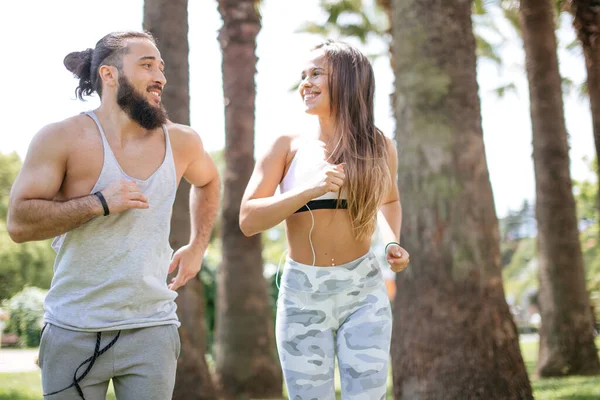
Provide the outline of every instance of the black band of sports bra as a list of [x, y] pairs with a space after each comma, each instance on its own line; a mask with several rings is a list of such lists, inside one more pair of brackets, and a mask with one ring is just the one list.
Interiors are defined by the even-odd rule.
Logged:
[[347, 200], [341, 199], [340, 203], [338, 208], [338, 199], [322, 199], [320, 200], [314, 200], [310, 201], [304, 206], [297, 210], [295, 213], [303, 212], [311, 210], [324, 209], [347, 209]]

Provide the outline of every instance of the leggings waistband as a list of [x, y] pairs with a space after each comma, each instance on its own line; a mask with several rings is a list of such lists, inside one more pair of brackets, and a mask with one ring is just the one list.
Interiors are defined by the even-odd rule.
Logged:
[[329, 267], [317, 267], [297, 262], [287, 257], [282, 276], [281, 285], [286, 288], [301, 291], [315, 293], [334, 293], [343, 291], [348, 289], [374, 285], [380, 280], [382, 276], [380, 268], [376, 258], [372, 251], [348, 263]]

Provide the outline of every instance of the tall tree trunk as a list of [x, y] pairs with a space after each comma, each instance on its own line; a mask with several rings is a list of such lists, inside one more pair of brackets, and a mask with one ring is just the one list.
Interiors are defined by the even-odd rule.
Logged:
[[255, 54], [257, 36], [262, 25], [255, 0], [218, 0], [218, 8], [224, 23], [218, 35], [223, 57], [222, 66], [225, 103], [225, 120], [226, 140], [225, 155], [226, 165], [222, 227], [223, 260], [218, 272], [218, 291], [215, 357], [219, 385], [226, 398], [281, 398], [282, 378], [274, 343], [274, 328], [263, 270], [261, 236], [245, 237], [239, 227], [239, 207], [254, 165], [255, 79], [257, 58]]
[[539, 301], [541, 312], [540, 346], [537, 371], [540, 376], [552, 376], [600, 373], [600, 364], [594, 342], [591, 315], [586, 289], [582, 255], [570, 174], [567, 135], [564, 117], [561, 80], [559, 72], [552, 0], [520, 0], [520, 19], [525, 49], [527, 73], [529, 82], [531, 115], [533, 132], [533, 153], [536, 182], [536, 216], [538, 228], [538, 255], [540, 275], [540, 288]]
[[[151, 32], [156, 37], [161, 55], [168, 68], [167, 76], [168, 82], [163, 93], [162, 100], [169, 113], [170, 121], [190, 125], [189, 88], [189, 62], [188, 25], [187, 0], [144, 0], [144, 29]], [[183, 287], [178, 290], [178, 297], [176, 301], [178, 308], [177, 313], [182, 325], [179, 330], [181, 341], [181, 353], [178, 361], [174, 394], [173, 399], [187, 400], [191, 399], [212, 400], [217, 398], [205, 358], [206, 348], [206, 330], [203, 286], [198, 278], [191, 280]], [[170, 241], [172, 247], [176, 249], [188, 243], [190, 235], [190, 224], [189, 203], [190, 185], [183, 179], [178, 188], [172, 214]]]
[[392, 27], [395, 62], [396, 116], [397, 126], [396, 137], [399, 149], [399, 182], [404, 212], [402, 238], [403, 244], [411, 254], [411, 264], [405, 272], [397, 275], [397, 293], [394, 303], [394, 326], [392, 348], [394, 394], [396, 399], [532, 399], [532, 392], [519, 347], [517, 330], [505, 300], [501, 275], [498, 226], [485, 156], [476, 75], [476, 52], [471, 20], [471, 2], [462, 0], [392, 0]]
[[[392, 20], [393, 16], [392, 11], [392, 0], [376, 0], [376, 4], [384, 11], [387, 17], [387, 21], [389, 25], [388, 29], [386, 33], [392, 34]], [[389, 52], [390, 64], [393, 71], [395, 68], [395, 63], [393, 49], [394, 51], [393, 41], [389, 47]], [[394, 108], [393, 102], [395, 97], [393, 93], [391, 95], [391, 100], [392, 108]]]
[[[570, 10], [574, 17], [573, 24], [583, 48], [586, 63], [587, 77], [587, 85], [591, 110], [594, 139], [596, 151], [596, 157], [600, 162], [600, 40], [600, 9], [597, 0], [570, 0]], [[600, 192], [600, 168], [597, 172], [598, 176], [599, 194]], [[600, 194], [597, 200], [597, 206], [600, 214]]]
[[[392, 10], [392, 0], [376, 0], [376, 4], [385, 12], [389, 26], [387, 33], [391, 35], [393, 31], [392, 26], [392, 17], [393, 19]], [[388, 53], [390, 61], [390, 64], [392, 71], [395, 71], [395, 63], [394, 50], [393, 39], [389, 46]], [[397, 105], [395, 103], [396, 99], [396, 95], [392, 92], [390, 95], [390, 104], [393, 111]]]

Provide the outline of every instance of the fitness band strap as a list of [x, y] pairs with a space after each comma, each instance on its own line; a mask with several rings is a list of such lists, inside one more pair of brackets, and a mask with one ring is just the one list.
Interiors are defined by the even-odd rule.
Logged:
[[104, 197], [100, 191], [93, 193], [93, 195], [97, 196], [101, 203], [104, 211], [104, 216], [108, 216], [110, 213], [107, 203]]
[[389, 242], [385, 247], [384, 253], [387, 254], [387, 249], [390, 245], [394, 245], [394, 244], [399, 246], [400, 247], [401, 247], [400, 243], [396, 242]]

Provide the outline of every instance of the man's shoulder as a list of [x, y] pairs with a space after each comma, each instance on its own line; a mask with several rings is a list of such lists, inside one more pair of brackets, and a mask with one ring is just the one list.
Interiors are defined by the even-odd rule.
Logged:
[[170, 136], [175, 136], [179, 139], [184, 139], [199, 136], [197, 132], [194, 129], [187, 125], [172, 122], [168, 121], [166, 124]]
[[170, 138], [172, 146], [176, 149], [186, 149], [192, 147], [203, 146], [200, 136], [194, 129], [187, 125], [174, 123], [169, 120], [166, 125]]
[[46, 125], [40, 130], [40, 134], [45, 136], [60, 137], [67, 137], [77, 133], [84, 129], [86, 129], [93, 125], [93, 121], [84, 115], [75, 115], [62, 120], [50, 123]]
[[89, 118], [83, 115], [77, 115], [58, 121], [50, 123], [42, 127], [35, 135], [33, 141], [37, 143], [58, 142], [64, 145], [71, 143], [80, 136], [82, 132], [93, 126], [93, 121]]
[[176, 160], [188, 160], [183, 162], [194, 162], [205, 153], [205, 149], [199, 134], [194, 129], [187, 125], [174, 123], [170, 121], [166, 124], [169, 135], [172, 150]]

